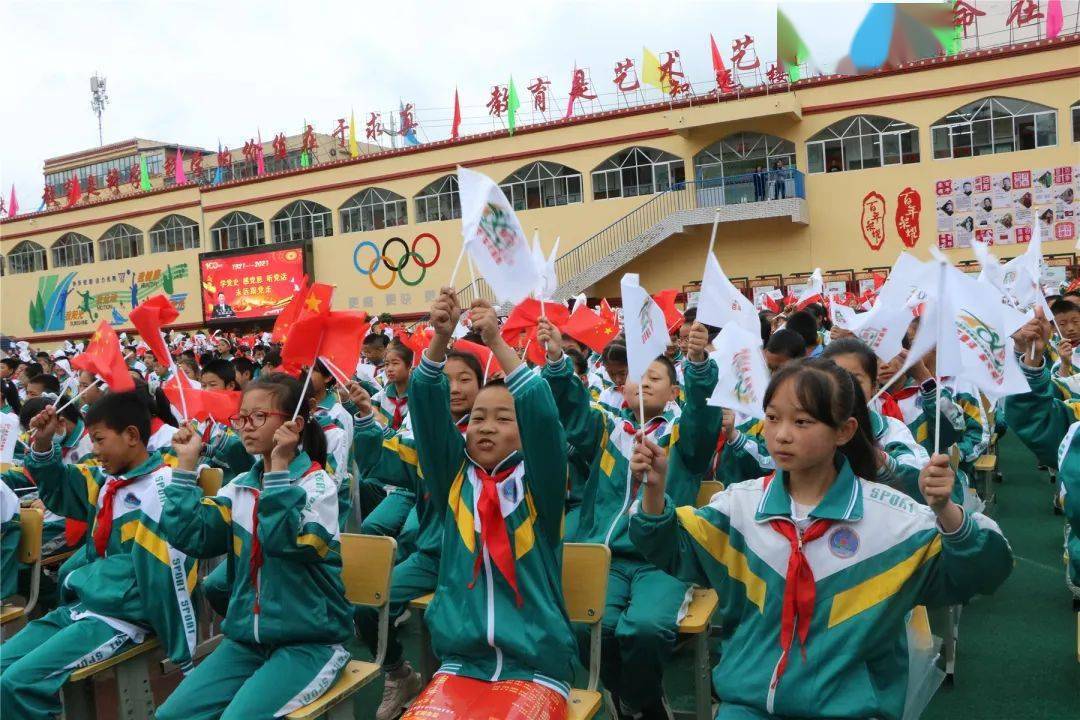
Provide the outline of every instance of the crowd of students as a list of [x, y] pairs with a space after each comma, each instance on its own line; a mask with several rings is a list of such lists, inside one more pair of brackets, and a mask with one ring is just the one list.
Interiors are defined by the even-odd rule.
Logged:
[[[1080, 296], [1050, 298], [1061, 337], [1040, 313], [1013, 337], [1032, 392], [1007, 398], [993, 410], [962, 378], [934, 378], [932, 353], [877, 399], [874, 393], [902, 367], [905, 353], [885, 364], [860, 340], [829, 324], [823, 307], [761, 317], [763, 352], [771, 375], [760, 419], [708, 404], [721, 369], [707, 356], [715, 333], [688, 310], [668, 352], [654, 359], [639, 382], [628, 379], [627, 347], [619, 337], [597, 354], [541, 317], [536, 334], [546, 361], [534, 366], [503, 338], [496, 310], [482, 300], [463, 310], [452, 288], [443, 288], [430, 310], [428, 343], [420, 352], [377, 329], [362, 340], [362, 362], [344, 387], [321, 362], [298, 377], [284, 373], [276, 346], [214, 337], [177, 338], [172, 368], [133, 348], [129, 363], [136, 390], [110, 393], [90, 372], [73, 372], [66, 352], [31, 354], [25, 344], [0, 361], [3, 412], [17, 414], [24, 433], [0, 489], [4, 598], [22, 593], [15, 554], [19, 504], [44, 508], [46, 555], [75, 551], [44, 584], [40, 615], [0, 645], [0, 713], [6, 718], [52, 718], [62, 710], [58, 693], [73, 671], [155, 636], [185, 677], [156, 713], [166, 718], [277, 718], [321, 696], [345, 667], [354, 635], [375, 652], [379, 618], [345, 600], [340, 543], [342, 531], [393, 536], [399, 549], [390, 589], [390, 630], [378, 719], [564, 717], [577, 666], [587, 660], [588, 638], [568, 620], [561, 585], [562, 544], [567, 541], [605, 544], [612, 552], [602, 632], [601, 678], [620, 718], [670, 718], [661, 680], [694, 587], [714, 588], [719, 596], [720, 659], [711, 676], [721, 718], [902, 718], [908, 697], [907, 621], [913, 608], [953, 606], [1000, 587], [1013, 567], [1010, 546], [970, 486], [974, 463], [1007, 427], [1060, 479], [1057, 507], [1080, 529], [1080, 452], [1074, 449], [1080, 410], [1071, 355], [1080, 334]], [[239, 412], [215, 421], [180, 423], [161, 386], [176, 367], [205, 389], [242, 391]], [[435, 592], [424, 618], [440, 668], [427, 688], [404, 654], [395, 629], [411, 600]], [[196, 665], [197, 592], [223, 617], [221, 645]], [[225, 483], [216, 495], [204, 497], [195, 479], [203, 466], [221, 468]], [[1080, 536], [1069, 537], [1070, 582], [1080, 584]], [[725, 487], [701, 508], [694, 506], [702, 480], [719, 480]], [[225, 557], [200, 583], [197, 561]], [[469, 314], [470, 334], [455, 340], [463, 311]], [[80, 401], [58, 410], [58, 398], [81, 392]]]

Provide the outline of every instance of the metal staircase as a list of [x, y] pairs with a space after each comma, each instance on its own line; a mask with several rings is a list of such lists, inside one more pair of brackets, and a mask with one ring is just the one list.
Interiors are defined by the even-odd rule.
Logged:
[[[780, 180], [767, 180], [766, 200], [754, 200], [754, 176], [750, 174], [711, 180], [682, 183], [652, 197], [643, 204], [556, 259], [556, 272], [560, 282], [553, 298], [558, 301], [568, 300], [669, 238], [683, 232], [690, 226], [710, 225], [719, 210], [720, 223], [770, 218], [789, 217], [793, 223], [807, 224], [809, 220], [802, 173], [788, 169]], [[480, 277], [458, 292], [463, 307], [480, 297], [496, 302], [491, 286]], [[783, 182], [786, 197], [774, 200], [776, 182]]]

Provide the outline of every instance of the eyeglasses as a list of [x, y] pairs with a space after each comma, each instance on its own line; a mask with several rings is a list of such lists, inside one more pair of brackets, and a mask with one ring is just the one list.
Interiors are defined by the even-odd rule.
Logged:
[[231, 427], [236, 430], [241, 430], [249, 426], [253, 429], [258, 429], [265, 425], [268, 418], [272, 416], [289, 417], [288, 413], [277, 411], [255, 411], [248, 414], [238, 414], [230, 417], [228, 421]]

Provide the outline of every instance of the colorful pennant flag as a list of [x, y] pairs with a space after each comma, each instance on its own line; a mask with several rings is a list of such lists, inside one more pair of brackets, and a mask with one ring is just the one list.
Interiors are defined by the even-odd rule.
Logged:
[[730, 73], [726, 69], [722, 56], [714, 39], [710, 32], [710, 46], [712, 63], [715, 77], [717, 82], [718, 88], [722, 93], [729, 93], [734, 91]]
[[1049, 0], [1047, 8], [1046, 19], [1046, 30], [1048, 39], [1055, 39], [1061, 32], [1063, 25], [1063, 13], [1061, 0]]
[[78, 203], [82, 196], [81, 189], [81, 182], [76, 173], [72, 171], [69, 190], [67, 197], [67, 207], [70, 207]]
[[351, 110], [349, 129], [349, 138], [348, 143], [349, 153], [351, 158], [357, 158], [359, 155], [359, 148], [357, 138], [356, 129], [355, 112]]
[[781, 9], [777, 7], [776, 18], [777, 58], [792, 83], [797, 82], [801, 76], [800, 66], [809, 61], [810, 51], [790, 20]]
[[182, 185], [187, 183], [186, 174], [183, 165], [183, 155], [181, 149], [177, 147], [175, 162], [174, 180], [176, 185]]
[[459, 134], [461, 122], [461, 111], [459, 101], [458, 91], [455, 87], [454, 100], [454, 106], [451, 133], [451, 139], [459, 139]]
[[520, 103], [516, 87], [511, 76], [508, 83], [507, 110], [507, 120], [509, 135], [513, 135], [516, 128], [516, 116]]
[[18, 213], [19, 207], [14, 184], [12, 184], [8, 206], [8, 217], [15, 217]]
[[145, 155], [140, 155], [140, 189], [144, 191], [152, 190], [152, 187], [146, 157]]
[[651, 51], [647, 47], [643, 47], [642, 73], [641, 77], [642, 81], [659, 89], [666, 95], [670, 95], [670, 81], [666, 78], [662, 79], [662, 75], [660, 71], [660, 63], [658, 57]]

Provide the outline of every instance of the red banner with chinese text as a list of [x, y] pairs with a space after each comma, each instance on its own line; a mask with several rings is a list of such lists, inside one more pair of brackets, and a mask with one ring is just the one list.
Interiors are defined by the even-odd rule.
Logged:
[[300, 286], [304, 277], [304, 257], [301, 248], [258, 251], [225, 257], [200, 259], [202, 285], [204, 321], [214, 321], [274, 317], [284, 309]]

